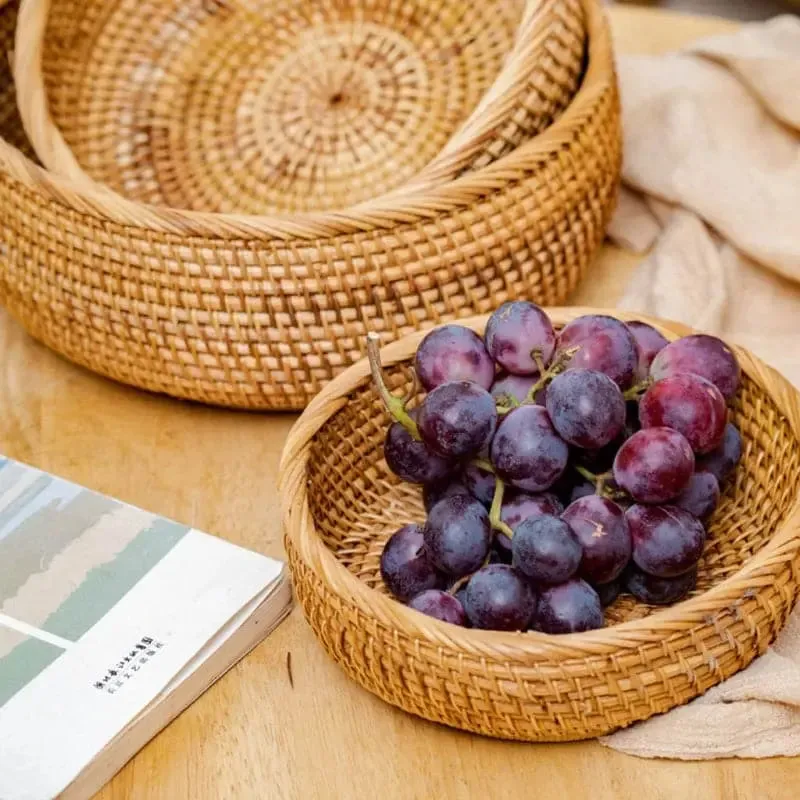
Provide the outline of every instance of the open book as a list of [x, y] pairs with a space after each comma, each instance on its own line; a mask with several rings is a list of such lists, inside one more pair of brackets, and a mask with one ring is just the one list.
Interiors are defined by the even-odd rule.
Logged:
[[89, 797], [116, 773], [142, 746], [271, 631], [288, 612], [291, 601], [289, 581], [281, 563], [10, 460], [0, 459], [0, 799], [5, 800], [43, 800], [54, 797], [79, 798]]

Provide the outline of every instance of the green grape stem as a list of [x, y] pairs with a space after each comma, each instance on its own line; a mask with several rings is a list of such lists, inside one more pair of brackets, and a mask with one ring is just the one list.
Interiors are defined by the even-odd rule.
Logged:
[[497, 476], [495, 476], [495, 489], [489, 515], [490, 521], [492, 528], [504, 534], [511, 539], [513, 536], [513, 530], [505, 523], [500, 519], [500, 515], [505, 487], [504, 482]]
[[387, 410], [394, 420], [401, 424], [415, 440], [420, 441], [421, 437], [416, 423], [406, 409], [406, 401], [391, 394], [384, 380], [380, 354], [380, 339], [377, 333], [371, 332], [367, 335], [367, 347], [368, 359], [374, 384]]
[[654, 382], [653, 377], [649, 376], [647, 378], [623, 392], [623, 396], [626, 401], [632, 400], [636, 400], [647, 391], [647, 390]]
[[530, 388], [523, 404], [530, 404], [534, 402], [536, 394], [545, 387], [559, 374], [565, 369], [566, 365], [569, 361], [581, 347], [577, 346], [559, 352], [549, 367], [545, 368], [540, 354], [538, 350], [533, 352], [532, 355], [540, 366], [540, 377]]

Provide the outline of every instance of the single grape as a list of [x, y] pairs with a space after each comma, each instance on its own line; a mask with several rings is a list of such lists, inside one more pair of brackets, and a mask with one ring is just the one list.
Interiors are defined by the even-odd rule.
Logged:
[[505, 405], [512, 406], [515, 404], [520, 404], [525, 401], [529, 392], [532, 387], [538, 380], [538, 375], [523, 375], [505, 374], [497, 378], [492, 385], [490, 391], [495, 400], [501, 403], [507, 398], [512, 399], [510, 403], [506, 400]]
[[633, 334], [625, 324], [615, 318], [604, 315], [586, 315], [577, 318], [564, 327], [559, 336], [558, 350], [562, 351], [575, 347], [579, 348], [567, 363], [566, 369], [582, 368], [602, 372], [609, 376], [622, 389], [627, 389], [634, 382], [639, 362], [639, 349]]
[[473, 382], [488, 390], [494, 381], [495, 373], [494, 363], [480, 336], [470, 329], [460, 325], [450, 324], [435, 329], [426, 335], [418, 347], [415, 358], [416, 373], [425, 389], [430, 391], [443, 384], [451, 382], [468, 381]]
[[[416, 440], [411, 435], [399, 422], [393, 422], [388, 428], [384, 446], [384, 458], [391, 471], [403, 480], [412, 483], [426, 484], [443, 481], [452, 473], [454, 466], [451, 460], [434, 452], [425, 442]], [[408, 413], [416, 420], [418, 416], [418, 409], [414, 409]]]
[[596, 495], [597, 492], [595, 484], [587, 480], [583, 480], [574, 486], [571, 492], [568, 505], [570, 505], [580, 498]]
[[408, 604], [409, 607], [436, 619], [456, 625], [465, 626], [467, 620], [461, 602], [455, 597], [444, 591], [435, 589], [431, 589], [423, 592], [412, 598]]
[[533, 375], [539, 373], [539, 368], [533, 355], [536, 350], [546, 366], [552, 357], [556, 342], [556, 335], [549, 318], [541, 308], [527, 301], [505, 302], [491, 315], [486, 325], [485, 336], [486, 349], [496, 362], [509, 372], [518, 375]]
[[[464, 586], [454, 593], [453, 597], [454, 596], [461, 606], [463, 611], [466, 598], [466, 584]], [[464, 620], [461, 624], [465, 627], [472, 627], [466, 615], [466, 612], [464, 612]]]
[[561, 584], [545, 588], [539, 593], [534, 623], [536, 628], [544, 633], [557, 634], [586, 631], [603, 627], [603, 612], [597, 592], [584, 580], [574, 579]]
[[704, 520], [711, 515], [718, 505], [720, 494], [719, 484], [715, 476], [708, 472], [694, 472], [686, 488], [672, 501], [674, 505], [687, 511], [699, 520]]
[[637, 343], [639, 350], [639, 363], [637, 373], [637, 380], [644, 380], [649, 373], [649, 369], [655, 356], [669, 343], [665, 337], [649, 324], [639, 321], [626, 322]]
[[706, 536], [703, 526], [698, 519], [683, 509], [673, 505], [651, 506], [637, 504], [628, 509], [626, 513], [633, 543], [633, 560], [639, 568], [652, 575], [663, 578], [673, 578], [690, 570], [701, 557]]
[[727, 417], [727, 410], [724, 398], [715, 385], [700, 376], [689, 374], [677, 374], [658, 381], [649, 388], [640, 401], [639, 416], [643, 429], [658, 427], [672, 428], [683, 435], [696, 453], [708, 453], [720, 445], [724, 434]]
[[441, 384], [428, 394], [419, 409], [418, 424], [422, 440], [435, 451], [448, 458], [457, 459], [473, 455], [487, 445], [494, 433], [497, 422], [497, 413], [494, 400], [486, 390], [474, 383], [463, 381]]
[[582, 547], [569, 525], [563, 520], [551, 515], [543, 515], [523, 520], [515, 529], [512, 541], [513, 566], [536, 583], [554, 584], [563, 583], [575, 575], [581, 562], [582, 554]]
[[576, 536], [583, 550], [579, 573], [581, 577], [594, 584], [608, 583], [619, 576], [630, 559], [632, 546], [630, 533], [624, 512], [617, 503], [594, 494], [580, 498], [567, 507], [562, 517]]
[[653, 605], [665, 605], [674, 603], [686, 597], [696, 587], [697, 573], [697, 567], [693, 568], [679, 576], [672, 578], [660, 578], [649, 574], [639, 569], [633, 563], [626, 572], [626, 590], [641, 602]]
[[462, 473], [462, 479], [470, 494], [481, 502], [489, 509], [494, 496], [496, 481], [493, 473], [482, 469], [475, 464], [469, 463], [464, 469]]
[[423, 485], [423, 501], [426, 512], [430, 511], [432, 507], [442, 499], [458, 494], [470, 495], [470, 491], [461, 480], [452, 477], [451, 479], [435, 483], [427, 484]]
[[623, 430], [626, 417], [626, 405], [621, 391], [611, 378], [601, 372], [576, 368], [556, 376], [549, 385], [546, 398], [546, 407], [554, 428], [562, 438], [570, 444], [580, 448], [597, 449], [613, 441]]
[[621, 592], [623, 587], [622, 576], [614, 581], [604, 584], [593, 586], [598, 595], [602, 607], [605, 608], [611, 605], [617, 599]]
[[457, 578], [473, 572], [480, 567], [488, 553], [491, 542], [491, 530], [487, 511], [481, 503], [465, 495], [455, 495], [442, 500], [431, 509], [423, 531], [425, 546], [429, 559], [436, 568], [447, 575]]
[[652, 363], [650, 372], [654, 379], [659, 380], [672, 375], [689, 373], [698, 375], [712, 382], [727, 400], [732, 398], [738, 387], [741, 375], [741, 370], [735, 355], [725, 343], [716, 337], [703, 334], [695, 334], [672, 342], [658, 353]]
[[654, 427], [641, 430], [629, 438], [621, 447], [614, 461], [613, 473], [616, 483], [637, 502], [652, 503], [662, 503], [675, 497], [686, 487], [694, 470], [694, 455], [690, 445], [683, 435], [671, 429]]
[[558, 436], [550, 421], [547, 411], [542, 406], [528, 405], [514, 409], [503, 418], [497, 428], [490, 450], [491, 460], [497, 472], [502, 479], [518, 488], [532, 492], [539, 492], [548, 489], [565, 470], [569, 454], [567, 444]]
[[528, 582], [512, 567], [502, 564], [491, 564], [480, 569], [471, 577], [467, 586], [465, 598], [465, 611], [473, 627], [494, 630], [525, 630], [535, 611], [535, 595]]
[[380, 570], [384, 583], [391, 593], [404, 603], [417, 594], [428, 589], [438, 588], [443, 585], [442, 577], [429, 560], [425, 551], [422, 527], [416, 524], [409, 524], [400, 529], [389, 538], [382, 553], [380, 561]]
[[[559, 499], [552, 493], [546, 492], [534, 494], [521, 491], [513, 491], [503, 502], [500, 514], [501, 521], [505, 523], [513, 530], [525, 519], [546, 514], [557, 516], [563, 512], [563, 506]], [[511, 541], [504, 533], [498, 532], [495, 536], [495, 543], [503, 553], [508, 552], [510, 564]]]
[[713, 451], [697, 459], [697, 470], [711, 473], [715, 476], [720, 484], [733, 470], [739, 462], [742, 452], [742, 440], [739, 431], [732, 423], [727, 423], [721, 444]]

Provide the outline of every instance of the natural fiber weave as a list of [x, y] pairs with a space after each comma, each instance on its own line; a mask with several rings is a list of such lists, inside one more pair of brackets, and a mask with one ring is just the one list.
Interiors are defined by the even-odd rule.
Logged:
[[577, 90], [585, 58], [586, 22], [581, 0], [340, 0], [81, 0], [25, 0], [17, 40], [17, 78], [28, 135], [47, 168], [78, 180], [82, 172], [135, 201], [195, 210], [257, 214], [341, 209], [375, 198], [412, 181], [415, 186], [435, 185], [492, 162], [548, 127], [564, 111]]
[[[304, 412], [288, 438], [281, 464], [281, 487], [286, 543], [297, 597], [318, 639], [350, 677], [388, 702], [430, 720], [495, 737], [535, 741], [561, 741], [599, 736], [686, 702], [746, 666], [774, 640], [797, 600], [800, 571], [800, 396], [787, 381], [748, 352], [734, 347], [745, 374], [731, 413], [744, 438], [743, 458], [712, 519], [695, 593], [685, 602], [658, 610], [623, 596], [606, 612], [610, 627], [587, 633], [553, 636], [537, 633], [505, 633], [465, 629], [432, 620], [387, 597], [380, 578], [379, 555], [388, 535], [405, 523], [425, 519], [419, 488], [401, 482], [389, 472], [381, 453], [388, 419], [370, 383], [368, 365], [362, 360], [329, 384]], [[407, 368], [423, 334], [413, 334], [384, 349], [382, 356], [395, 391], [412, 386]], [[560, 325], [593, 309], [550, 309], [553, 320]], [[683, 327], [650, 320], [671, 339], [689, 332]], [[486, 316], [463, 322], [482, 333]], [[636, 315], [605, 312], [629, 319]]]
[[579, 281], [598, 250], [616, 198], [621, 154], [618, 101], [608, 28], [595, 0], [585, 0], [590, 46], [588, 67], [574, 101], [550, 128], [492, 164], [449, 183], [345, 212], [303, 213], [290, 218], [199, 213], [138, 204], [105, 190], [79, 190], [74, 182], [38, 168], [15, 149], [0, 140], [0, 201], [4, 217], [0, 235], [0, 299], [34, 336], [64, 356], [99, 373], [142, 388], [209, 403], [257, 409], [302, 408], [323, 385], [360, 356], [367, 329], [378, 330], [387, 341], [433, 324], [490, 310], [507, 298], [529, 297], [543, 304], [563, 302]]

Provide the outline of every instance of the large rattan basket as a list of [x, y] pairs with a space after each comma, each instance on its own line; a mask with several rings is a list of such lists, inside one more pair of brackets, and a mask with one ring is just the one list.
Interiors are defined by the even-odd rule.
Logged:
[[[0, 141], [0, 200], [4, 213], [0, 245], [0, 298], [32, 335], [68, 358], [99, 373], [141, 388], [214, 404], [255, 409], [299, 409], [331, 379], [360, 356], [366, 329], [375, 329], [388, 341], [439, 322], [488, 311], [505, 298], [527, 296], [543, 304], [562, 303], [584, 274], [599, 248], [615, 199], [621, 156], [618, 99], [608, 27], [596, 0], [583, 0], [588, 34], [588, 61], [578, 92], [560, 117], [539, 135], [486, 166], [441, 184], [398, 194], [338, 212], [302, 212], [290, 217], [194, 212], [134, 202], [104, 188], [82, 188], [82, 182], [41, 169], [6, 141]], [[20, 132], [3, 129], [7, 141]], [[10, 125], [13, 115], [0, 115]], [[9, 5], [0, 14], [14, 13]]]
[[[370, 382], [367, 363], [360, 361], [327, 386], [305, 411], [289, 436], [282, 459], [281, 487], [286, 541], [296, 594], [308, 621], [326, 650], [354, 680], [386, 701], [429, 720], [494, 737], [534, 741], [559, 741], [596, 737], [686, 702], [738, 671], [767, 648], [785, 622], [798, 597], [800, 562], [800, 398], [784, 378], [747, 352], [734, 347], [745, 375], [731, 412], [744, 437], [744, 456], [711, 522], [695, 594], [682, 603], [658, 611], [623, 595], [607, 612], [608, 628], [580, 634], [503, 633], [460, 628], [425, 617], [388, 597], [380, 579], [379, 558], [384, 540], [405, 522], [424, 519], [419, 488], [398, 482], [383, 462], [382, 445], [388, 420]], [[423, 335], [413, 334], [383, 349], [382, 358], [394, 389], [411, 388], [408, 366]], [[553, 321], [561, 325], [589, 309], [551, 309]], [[689, 332], [679, 326], [651, 321], [671, 339]], [[482, 333], [486, 317], [475, 317], [463, 323]]]

